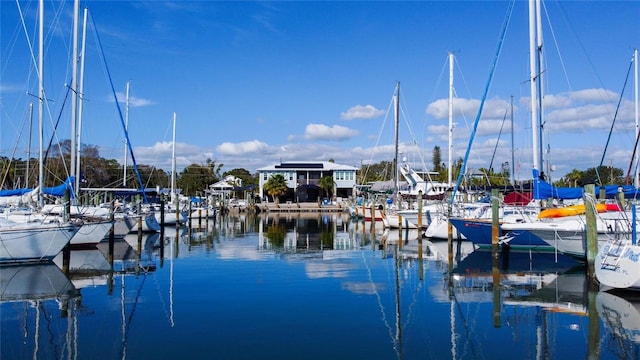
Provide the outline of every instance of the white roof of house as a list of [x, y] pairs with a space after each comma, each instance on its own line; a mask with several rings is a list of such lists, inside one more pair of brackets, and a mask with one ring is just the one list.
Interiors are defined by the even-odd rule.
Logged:
[[327, 161], [297, 161], [293, 162], [283, 162], [276, 164], [256, 169], [258, 172], [277, 171], [284, 171], [291, 170], [296, 171], [313, 170], [317, 171], [324, 170], [330, 171], [343, 170], [357, 171], [359, 169], [352, 166], [339, 164]]
[[209, 185], [209, 188], [214, 189], [232, 189], [238, 186], [237, 184], [236, 186], [236, 177], [232, 175], [227, 175], [224, 179], [213, 184]]

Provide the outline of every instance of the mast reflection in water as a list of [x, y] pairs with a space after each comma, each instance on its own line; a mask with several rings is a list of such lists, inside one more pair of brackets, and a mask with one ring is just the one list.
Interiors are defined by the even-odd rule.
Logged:
[[254, 359], [272, 358], [287, 359], [367, 358], [372, 359], [464, 359], [513, 357], [560, 359], [596, 356], [602, 359], [638, 358], [640, 305], [627, 295], [588, 291], [583, 267], [575, 261], [552, 254], [504, 253], [494, 257], [491, 252], [475, 250], [469, 241], [454, 241], [450, 258], [447, 242], [419, 239], [417, 230], [385, 230], [380, 223], [359, 222], [339, 214], [283, 214], [254, 216], [245, 214], [192, 223], [193, 228], [166, 228], [162, 235], [129, 236], [115, 243], [112, 255], [104, 241], [91, 251], [72, 251], [68, 275], [55, 264], [0, 267], [1, 293], [0, 359], [52, 358], [100, 359], [185, 358]]

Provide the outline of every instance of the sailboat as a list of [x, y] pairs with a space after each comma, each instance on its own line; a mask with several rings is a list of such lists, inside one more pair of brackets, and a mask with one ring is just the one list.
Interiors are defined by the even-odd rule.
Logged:
[[[428, 208], [423, 209], [422, 215], [422, 219], [418, 219], [418, 206], [411, 206], [407, 209], [401, 209], [402, 197], [407, 197], [411, 202], [415, 197], [415, 201], [422, 206], [424, 202], [423, 198], [432, 199], [434, 198], [442, 200], [448, 189], [448, 185], [431, 181], [424, 180], [408, 163], [405, 158], [402, 165], [399, 165], [399, 145], [398, 141], [399, 129], [400, 103], [400, 84], [398, 81], [394, 98], [395, 149], [394, 160], [393, 197], [395, 200], [395, 207], [388, 208], [382, 218], [386, 227], [395, 228], [417, 228], [420, 221], [424, 227], [429, 224], [431, 214], [435, 215], [441, 208], [439, 201], [432, 203], [427, 203]], [[408, 185], [408, 190], [400, 187], [399, 178], [400, 173], [404, 177]], [[367, 219], [367, 210], [365, 206], [364, 218]]]
[[179, 208], [179, 199], [175, 189], [176, 185], [176, 157], [175, 153], [176, 131], [176, 114], [174, 111], [173, 116], [173, 126], [172, 149], [172, 162], [171, 181], [170, 200], [170, 204], [165, 204], [165, 209], [161, 213], [160, 208], [161, 205], [154, 205], [154, 214], [158, 223], [166, 225], [180, 225], [184, 224], [188, 221], [187, 214]]
[[[449, 217], [453, 216], [466, 218], [479, 216], [487, 204], [475, 202], [471, 203], [452, 202], [452, 209], [450, 212], [443, 208], [432, 217], [426, 228], [424, 233], [427, 238], [434, 239], [448, 239], [450, 226]], [[449, 65], [449, 100], [448, 104], [449, 126], [448, 131], [449, 135], [448, 158], [448, 188], [452, 187], [452, 177], [453, 169], [452, 165], [453, 155], [453, 99], [454, 89], [453, 85], [454, 81], [454, 55], [451, 51], [448, 55]], [[464, 235], [458, 231], [456, 227], [451, 226], [452, 236], [453, 239], [467, 239]]]
[[[108, 209], [91, 207], [82, 207], [77, 204], [78, 182], [80, 155], [79, 146], [75, 147], [75, 140], [80, 138], [76, 125], [79, 121], [77, 98], [84, 90], [76, 88], [77, 62], [77, 52], [78, 14], [79, 2], [75, 1], [74, 6], [74, 40], [73, 71], [71, 85], [72, 92], [71, 117], [72, 130], [71, 137], [71, 173], [67, 181], [58, 187], [44, 189], [43, 193], [62, 198], [68, 190], [72, 204], [43, 204], [39, 210], [14, 210], [5, 212], [6, 218], [17, 223], [31, 223], [36, 222], [47, 223], [56, 222], [63, 223], [69, 220], [80, 228], [73, 236], [70, 241], [70, 245], [83, 245], [96, 244], [104, 238], [112, 227], [113, 221], [108, 219]], [[86, 8], [85, 10], [85, 30], [86, 28]], [[84, 56], [81, 57], [84, 65]]]
[[[620, 237], [614, 238], [606, 244], [599, 247], [596, 257], [595, 270], [596, 277], [601, 284], [607, 287], [619, 289], [640, 290], [640, 246], [637, 240], [637, 216], [635, 203], [633, 203], [631, 213], [631, 222], [632, 228], [631, 233]], [[640, 119], [638, 93], [638, 49], [635, 48], [633, 58], [635, 69], [635, 121], [637, 126]], [[640, 132], [635, 135], [640, 138]]]
[[[534, 179], [534, 190], [537, 198], [561, 197], [568, 198], [584, 198], [583, 203], [576, 207], [566, 207], [549, 209], [541, 211], [539, 215], [540, 221], [503, 225], [502, 228], [513, 233], [529, 233], [544, 241], [558, 252], [583, 259], [587, 257], [586, 241], [587, 235], [587, 222], [583, 207], [588, 206], [595, 210], [596, 216], [596, 229], [600, 253], [597, 257], [601, 266], [597, 266], [596, 274], [603, 284], [614, 287], [640, 287], [640, 277], [634, 278], [640, 267], [634, 267], [632, 237], [638, 224], [635, 210], [625, 211], [621, 205], [616, 203], [607, 204], [603, 203], [596, 203], [595, 198], [584, 196], [584, 190], [579, 188], [556, 188], [540, 179]], [[595, 194], [604, 192], [606, 198], [637, 198], [637, 186], [608, 185], [603, 187], [596, 187]], [[636, 103], [637, 105], [637, 49], [632, 59], [636, 67]], [[546, 212], [559, 213], [557, 217], [547, 219], [542, 217]], [[568, 210], [575, 211], [577, 209], [583, 212], [573, 215]], [[638, 122], [638, 111], [636, 106], [636, 125]], [[563, 216], [566, 212], [569, 216]]]
[[[541, 208], [548, 199], [566, 200], [576, 202], [583, 198], [584, 190], [580, 188], [559, 188], [547, 182], [544, 173], [541, 169], [543, 149], [540, 131], [542, 124], [542, 75], [544, 71], [539, 68], [542, 61], [542, 30], [540, 26], [541, 11], [539, 1], [529, 0], [530, 85], [531, 89], [531, 118], [533, 155], [532, 178], [532, 201], [526, 206], [511, 206], [508, 211], [506, 207], [501, 208], [500, 223], [499, 227], [501, 234], [498, 241], [513, 248], [532, 249], [546, 251], [554, 250], [554, 245], [536, 235], [533, 230], [545, 225], [538, 220]], [[491, 221], [481, 221], [477, 219], [450, 219], [451, 223], [470, 240], [482, 246], [492, 245]], [[607, 189], [607, 196], [615, 195], [611, 187]], [[507, 211], [511, 214], [507, 219]]]
[[[0, 263], [50, 261], [66, 246], [79, 230], [82, 225], [65, 221], [46, 223], [41, 222], [19, 223], [5, 218], [0, 221]], [[44, 189], [43, 139], [43, 125], [44, 101], [45, 97], [43, 81], [44, 44], [44, 5], [42, 0], [39, 3], [39, 48], [38, 65], [39, 109], [38, 113], [39, 121], [39, 180], [38, 189]], [[43, 190], [33, 194], [38, 196], [38, 205], [41, 209], [44, 202]], [[62, 191], [68, 189], [69, 184], [66, 182], [55, 190]]]

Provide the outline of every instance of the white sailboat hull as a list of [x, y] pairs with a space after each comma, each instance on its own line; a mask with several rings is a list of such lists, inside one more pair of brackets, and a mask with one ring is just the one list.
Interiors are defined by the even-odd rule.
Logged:
[[134, 224], [129, 233], [134, 233], [138, 232], [140, 222], [142, 226], [142, 232], [156, 232], [160, 231], [160, 226], [156, 218], [153, 214], [148, 214], [146, 215], [142, 215], [142, 221], [138, 221], [139, 217], [135, 216], [129, 216], [134, 220]]
[[107, 236], [113, 225], [115, 221], [105, 220], [90, 222], [86, 222], [82, 224], [82, 226], [71, 239], [70, 242], [71, 245], [94, 245], [98, 243]]
[[69, 242], [79, 229], [80, 226], [69, 224], [47, 224], [35, 223], [25, 224], [5, 223], [0, 228], [0, 263], [49, 261], [53, 259]]
[[618, 248], [614, 248], [612, 244], [606, 244], [599, 249], [596, 259], [595, 268], [595, 273], [596, 277], [601, 284], [612, 288], [621, 289], [640, 290], [640, 246], [628, 244]]
[[[425, 235], [427, 238], [438, 239], [448, 239], [448, 227], [449, 225], [448, 218], [442, 215], [434, 217], [425, 231]], [[452, 228], [452, 239], [461, 239], [463, 240], [467, 238], [462, 234], [461, 235], [453, 225]]]

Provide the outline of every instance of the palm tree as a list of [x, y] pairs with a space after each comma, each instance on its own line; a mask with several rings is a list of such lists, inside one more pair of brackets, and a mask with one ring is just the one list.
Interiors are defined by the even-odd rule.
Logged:
[[582, 171], [578, 170], [579, 169], [573, 168], [570, 173], [566, 174], [565, 177], [567, 182], [567, 186], [577, 186], [579, 181], [580, 183], [583, 175]]
[[271, 176], [265, 184], [264, 189], [268, 195], [273, 197], [275, 203], [278, 204], [279, 200], [278, 198], [283, 195], [287, 193], [288, 189], [285, 178], [282, 174], [276, 174]]
[[328, 197], [331, 197], [334, 187], [335, 183], [332, 176], [325, 176], [320, 179], [319, 184], [320, 187]]

